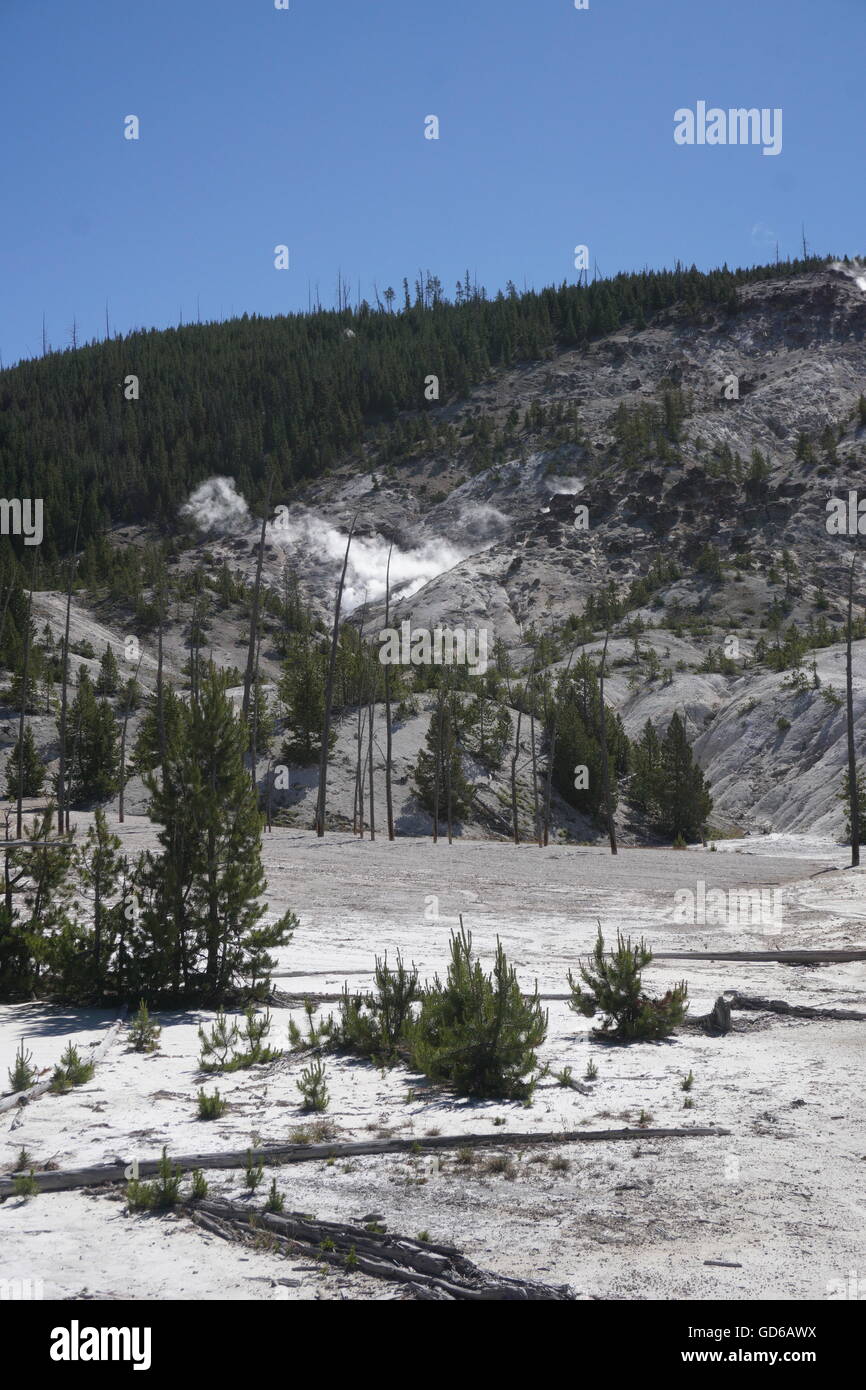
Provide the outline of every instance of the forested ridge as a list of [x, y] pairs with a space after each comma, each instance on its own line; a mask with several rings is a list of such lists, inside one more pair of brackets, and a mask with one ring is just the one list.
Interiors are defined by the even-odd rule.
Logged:
[[[827, 263], [818, 257], [744, 269], [648, 271], [519, 294], [513, 285], [492, 299], [466, 279], [448, 299], [438, 278], [429, 274], [404, 287], [401, 308], [393, 291], [385, 291], [385, 303], [272, 317], [245, 316], [228, 321], [136, 332], [30, 360], [0, 372], [0, 476], [6, 497], [42, 497], [46, 511], [41, 560], [48, 566], [72, 547], [79, 510], [81, 544], [99, 535], [110, 522], [170, 523], [193, 487], [216, 472], [231, 476], [251, 504], [262, 498], [272, 469], [283, 496], [366, 445], [372, 458], [393, 457], [430, 429], [423, 384], [430, 374], [440, 378], [440, 404], [462, 398], [491, 371], [580, 345], [630, 324], [639, 326], [673, 305], [685, 316], [714, 308], [736, 313], [736, 287], [752, 281], [800, 275]], [[126, 399], [125, 381], [138, 377], [140, 399]]]

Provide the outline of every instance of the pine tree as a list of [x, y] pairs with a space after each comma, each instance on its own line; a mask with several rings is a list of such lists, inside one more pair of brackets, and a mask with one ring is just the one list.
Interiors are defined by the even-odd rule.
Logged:
[[641, 971], [652, 961], [652, 954], [643, 940], [634, 946], [618, 932], [616, 950], [606, 954], [600, 927], [594, 951], [589, 961], [580, 965], [580, 982], [576, 981], [569, 970], [568, 979], [572, 994], [569, 1004], [573, 1011], [590, 1018], [599, 1011], [605, 1015], [600, 1028], [594, 1031], [601, 1037], [622, 1041], [662, 1038], [672, 1033], [684, 1020], [687, 1009], [687, 988], [684, 981], [670, 990], [660, 999], [654, 999], [643, 993]]
[[460, 931], [451, 936], [451, 961], [444, 984], [438, 977], [423, 993], [419, 1017], [410, 1030], [412, 1063], [433, 1080], [450, 1084], [461, 1095], [528, 1099], [536, 1083], [530, 1075], [536, 1064], [536, 1049], [546, 1039], [548, 1014], [542, 1009], [536, 988], [532, 996], [524, 998], [513, 966], [508, 964], [502, 944], [498, 939], [493, 975], [485, 975], [480, 962], [473, 959], [471, 934], [464, 931], [461, 917]]
[[425, 746], [420, 752], [414, 768], [414, 776], [421, 803], [438, 824], [444, 819], [450, 823], [465, 817], [472, 805], [473, 788], [464, 775], [461, 748], [461, 727], [463, 720], [463, 709], [458, 695], [447, 690], [444, 682], [440, 687], [425, 739]]
[[96, 694], [103, 696], [113, 696], [118, 692], [119, 676], [117, 664], [113, 650], [109, 643], [106, 647], [100, 663], [100, 671], [95, 688]]
[[218, 1000], [242, 980], [251, 989], [261, 988], [273, 963], [269, 950], [288, 943], [297, 920], [290, 911], [272, 925], [260, 924], [266, 908], [258, 901], [265, 885], [261, 859], [262, 823], [254, 790], [244, 766], [246, 731], [225, 691], [225, 681], [211, 665], [202, 678], [198, 701], [186, 714], [185, 727], [167, 757], [162, 782], [152, 774], [144, 778], [151, 796], [151, 817], [162, 827], [158, 837], [163, 852], [146, 854], [141, 879], [145, 907], [142, 915], [143, 949], [148, 959], [149, 987], [183, 992], [200, 991], [209, 999]]
[[89, 827], [84, 845], [78, 849], [78, 866], [80, 887], [92, 897], [92, 986], [97, 994], [102, 994], [105, 972], [113, 943], [107, 928], [112, 919], [108, 909], [108, 900], [116, 894], [124, 864], [120, 839], [109, 831], [105, 815], [101, 809], [96, 809], [93, 826]]
[[658, 782], [659, 824], [664, 832], [674, 838], [681, 837], [686, 840], [702, 837], [713, 803], [700, 767], [695, 763], [682, 720], [675, 712], [661, 745], [661, 768]]
[[321, 752], [321, 737], [324, 721], [326, 658], [316, 639], [304, 634], [291, 634], [287, 641], [287, 653], [278, 690], [283, 705], [286, 728], [286, 737], [281, 755], [287, 762], [307, 766], [317, 761]]
[[78, 689], [69, 711], [69, 801], [74, 805], [107, 800], [117, 790], [119, 760], [117, 727], [111, 706], [104, 700], [97, 701], [92, 683], [84, 666], [79, 671]]
[[[46, 770], [37, 753], [32, 729], [28, 724], [23, 733], [23, 797], [36, 797], [41, 793], [46, 775]], [[17, 739], [6, 766], [6, 797], [10, 800], [15, 800], [18, 794], [21, 756]]]

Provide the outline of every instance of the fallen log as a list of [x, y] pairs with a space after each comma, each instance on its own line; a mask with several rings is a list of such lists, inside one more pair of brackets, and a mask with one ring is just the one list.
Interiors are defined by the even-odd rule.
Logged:
[[808, 964], [854, 962], [866, 961], [866, 950], [861, 949], [815, 950], [779, 950], [761, 951], [731, 951], [652, 952], [652, 960], [725, 960], [741, 962], [756, 962], [782, 964]]
[[263, 1229], [281, 1252], [309, 1254], [313, 1247], [317, 1259], [378, 1278], [404, 1284], [425, 1296], [457, 1301], [576, 1301], [569, 1285], [547, 1285], [536, 1281], [505, 1276], [482, 1270], [455, 1248], [345, 1224], [320, 1221], [299, 1213], [285, 1214], [252, 1211], [229, 1202], [203, 1199], [185, 1206], [194, 1223], [223, 1237], [253, 1243], [260, 1239]]
[[736, 991], [727, 991], [726, 996], [732, 1009], [759, 1012], [770, 1012], [782, 1015], [808, 1019], [824, 1019], [838, 1021], [866, 1021], [866, 1013], [852, 1010], [831, 1008], [825, 1009], [804, 1005], [793, 1005], [781, 1000], [773, 1000], [757, 996], [744, 995]]
[[[339, 1143], [274, 1145], [252, 1149], [253, 1161], [268, 1166], [280, 1166], [295, 1163], [401, 1153], [415, 1153], [469, 1147], [517, 1147], [544, 1144], [591, 1142], [619, 1142], [668, 1138], [720, 1137], [731, 1134], [728, 1129], [697, 1127], [669, 1128], [636, 1127], [616, 1130], [521, 1132], [501, 1134], [460, 1134], [448, 1136], [426, 1136], [422, 1139], [391, 1139]], [[65, 1171], [34, 1172], [33, 1177], [41, 1192], [68, 1190], [127, 1181], [126, 1171], [132, 1160], [120, 1159], [112, 1163]], [[245, 1168], [251, 1155], [248, 1149], [173, 1157], [171, 1162], [183, 1171]], [[137, 1175], [142, 1178], [154, 1176], [159, 1169], [160, 1159], [141, 1159], [137, 1161]], [[0, 1178], [0, 1200], [12, 1194], [15, 1174]]]
[[[51, 1086], [53, 1077], [49, 1077], [24, 1091], [17, 1092], [0, 1099], [0, 1113], [28, 1104], [47, 1092]], [[126, 1010], [123, 1014], [111, 1025], [102, 1039], [95, 1047], [89, 1058], [82, 1059], [95, 1065], [102, 1061], [118, 1035], [123, 1024]]]

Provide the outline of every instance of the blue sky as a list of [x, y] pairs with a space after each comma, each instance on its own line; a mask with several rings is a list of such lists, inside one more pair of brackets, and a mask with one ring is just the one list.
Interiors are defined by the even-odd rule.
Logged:
[[[309, 287], [332, 305], [339, 271], [367, 298], [423, 268], [439, 275], [449, 293], [466, 268], [489, 289], [575, 280], [574, 246], [585, 243], [602, 273], [675, 263], [743, 265], [799, 252], [802, 222], [811, 248], [840, 253], [866, 251], [866, 183], [864, 179], [866, 0], [591, 0], [588, 12], [565, 0], [294, 0], [279, 12], [271, 0], [76, 0], [0, 0], [0, 349], [4, 364], [41, 352], [42, 313], [52, 346], [68, 346], [73, 318], [81, 340], [104, 335], [106, 299], [112, 331], [204, 318], [306, 308]], [[752, 146], [680, 147], [673, 142], [674, 111], [704, 100], [710, 106], [783, 108], [783, 149], [775, 158]], [[274, 270], [275, 245], [290, 246], [290, 270]], [[123, 139], [124, 117], [140, 117], [140, 140]], [[440, 117], [440, 140], [423, 138], [427, 115]]]

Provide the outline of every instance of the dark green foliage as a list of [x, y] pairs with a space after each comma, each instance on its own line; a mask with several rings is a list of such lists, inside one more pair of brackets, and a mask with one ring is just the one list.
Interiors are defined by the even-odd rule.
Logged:
[[69, 750], [69, 797], [73, 807], [107, 800], [117, 790], [119, 762], [118, 743], [118, 731], [113, 711], [107, 701], [97, 699], [86, 668], [80, 667], [78, 689], [69, 709], [67, 737]]
[[471, 806], [473, 790], [464, 773], [462, 758], [464, 713], [460, 698], [455, 692], [449, 691], [444, 681], [440, 685], [425, 739], [425, 746], [419, 754], [414, 771], [414, 777], [421, 803], [431, 815], [438, 818], [438, 823], [458, 821], [465, 817]]
[[151, 794], [151, 816], [160, 826], [161, 855], [147, 854], [139, 878], [144, 905], [135, 962], [149, 987], [181, 994], [196, 990], [218, 1001], [241, 979], [250, 991], [265, 993], [268, 973], [273, 967], [270, 949], [288, 943], [297, 920], [290, 911], [271, 925], [261, 925], [266, 908], [259, 898], [265, 887], [261, 858], [262, 823], [255, 794], [243, 762], [246, 732], [225, 692], [225, 682], [211, 666], [201, 680], [200, 695], [186, 714], [182, 738], [169, 750], [162, 779], [153, 773], [144, 778]]
[[349, 993], [348, 986], [344, 986], [337, 1036], [339, 1044], [361, 1055], [372, 1058], [380, 1065], [393, 1065], [404, 1042], [413, 1003], [419, 998], [418, 977], [414, 966], [408, 971], [398, 951], [396, 970], [389, 971], [386, 954], [385, 959], [375, 958], [375, 992], [362, 995]]
[[[494, 367], [540, 359], [552, 346], [575, 347], [626, 324], [646, 321], [681, 301], [687, 314], [727, 308], [738, 285], [779, 276], [792, 277], [825, 264], [819, 257], [737, 271], [688, 268], [623, 274], [587, 285], [566, 285], [487, 299], [484, 291], [464, 283], [450, 305], [435, 275], [422, 277], [395, 313], [369, 307], [264, 318], [246, 315], [222, 324], [192, 325], [160, 332], [143, 331], [28, 361], [0, 373], [0, 471], [7, 496], [30, 496], [33, 476], [49, 501], [44, 549], [46, 562], [69, 550], [82, 500], [81, 538], [85, 544], [101, 536], [107, 514], [116, 522], [160, 523], [172, 517], [195, 485], [215, 473], [234, 477], [252, 505], [262, 499], [271, 467], [276, 466], [278, 488], [319, 475], [369, 439], [375, 444], [388, 430], [388, 448], [379, 449], [383, 461], [405, 457], [435, 429], [425, 402], [418, 362], [441, 379], [444, 402], [463, 396]], [[675, 440], [682, 411], [673, 389], [660, 406], [660, 432]], [[121, 382], [130, 372], [148, 383], [148, 410], [132, 407], [124, 398]], [[482, 465], [491, 445], [480, 426], [476, 443]]]
[[423, 994], [419, 1016], [410, 1029], [411, 1063], [434, 1081], [447, 1083], [460, 1094], [498, 1098], [529, 1098], [536, 1082], [529, 1076], [536, 1064], [536, 1048], [545, 1040], [548, 1016], [539, 1003], [537, 988], [530, 998], [524, 999], [513, 967], [509, 966], [502, 946], [498, 939], [493, 974], [485, 975], [480, 962], [472, 958], [472, 935], [465, 932], [461, 921], [460, 931], [451, 935], [451, 961], [444, 983], [437, 976]]
[[28, 1175], [19, 1175], [13, 1181], [13, 1195], [26, 1200], [39, 1194], [39, 1186], [34, 1176], [32, 1167]]
[[572, 994], [569, 1007], [588, 1018], [600, 1012], [604, 1015], [600, 1028], [593, 1030], [598, 1036], [618, 1041], [664, 1038], [683, 1023], [687, 1009], [687, 987], [684, 981], [657, 1000], [643, 993], [641, 971], [652, 961], [652, 954], [642, 939], [636, 946], [618, 932], [616, 949], [606, 955], [600, 928], [593, 956], [580, 966], [580, 981], [576, 981], [569, 970], [568, 979]]
[[270, 1213], [279, 1214], [283, 1212], [284, 1208], [284, 1197], [278, 1191], [275, 1176], [272, 1181], [265, 1207], [265, 1211]]
[[[843, 843], [851, 844], [851, 782], [849, 770], [846, 768], [843, 774], [842, 790], [837, 799], [843, 803], [846, 817]], [[866, 806], [866, 779], [863, 768], [857, 767], [856, 780], [858, 791], [858, 802], [861, 807]]]
[[96, 694], [103, 696], [113, 696], [117, 694], [119, 681], [119, 676], [117, 664], [113, 649], [107, 644], [100, 663], [100, 671], [95, 688]]
[[193, 1169], [191, 1195], [192, 1199], [197, 1200], [206, 1198], [208, 1194], [208, 1183], [201, 1169]]
[[[22, 793], [24, 797], [36, 797], [42, 792], [46, 770], [37, 753], [32, 728], [26, 724], [23, 737], [23, 780]], [[21, 767], [21, 754], [19, 750], [19, 742], [17, 739], [6, 766], [6, 797], [11, 801], [16, 800], [19, 792], [19, 779]]]
[[263, 1043], [271, 1029], [271, 1016], [269, 1011], [258, 1014], [253, 1005], [249, 1005], [244, 1014], [244, 1023], [241, 1028], [236, 1022], [230, 1023], [223, 1012], [219, 1010], [209, 1035], [201, 1025], [198, 1029], [201, 1048], [199, 1066], [202, 1071], [210, 1073], [219, 1071], [229, 1073], [277, 1059], [281, 1054], [279, 1050], [268, 1047]]
[[[559, 679], [550, 718], [555, 722], [557, 733], [554, 758], [553, 783], [564, 799], [582, 813], [597, 818], [604, 815], [604, 787], [600, 733], [601, 723], [600, 687], [596, 665], [587, 654], [582, 654], [571, 671]], [[617, 804], [616, 780], [628, 770], [628, 742], [619, 716], [606, 705], [606, 729], [613, 809]], [[575, 788], [575, 771], [577, 767], [587, 767], [587, 787]]]
[[712, 809], [712, 800], [702, 771], [694, 760], [681, 718], [675, 712], [664, 737], [661, 741], [648, 720], [640, 740], [632, 746], [632, 763], [634, 770], [630, 791], [633, 803], [647, 814], [652, 823], [673, 840], [679, 838], [685, 841], [701, 837]]

